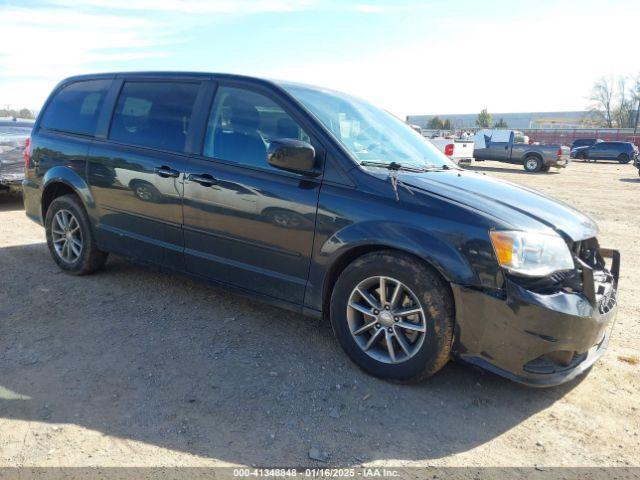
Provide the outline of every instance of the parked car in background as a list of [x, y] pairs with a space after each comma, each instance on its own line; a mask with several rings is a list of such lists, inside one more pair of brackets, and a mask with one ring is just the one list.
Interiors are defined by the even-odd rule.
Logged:
[[601, 141], [589, 146], [577, 147], [571, 151], [571, 158], [580, 159], [586, 161], [591, 161], [595, 162], [599, 160], [605, 160], [616, 161], [622, 164], [626, 164], [638, 157], [638, 147], [634, 144], [630, 142], [614, 141]]
[[21, 191], [24, 177], [24, 152], [34, 121], [12, 120], [0, 120], [0, 192]]
[[421, 128], [421, 134], [426, 138], [446, 138], [452, 136], [454, 132], [450, 130], [437, 129]]
[[471, 140], [465, 140], [437, 137], [439, 138], [431, 138], [427, 140], [435, 146], [457, 165], [464, 164], [468, 164], [473, 160], [474, 142]]
[[[619, 252], [598, 246], [598, 227], [587, 215], [532, 190], [460, 168], [402, 121], [362, 100], [323, 88], [231, 75], [177, 72], [82, 75], [64, 80], [52, 92], [36, 122], [25, 157], [24, 203], [27, 216], [44, 226], [50, 255], [62, 271], [75, 275], [89, 274], [103, 267], [110, 252], [211, 281], [302, 314], [327, 319], [346, 354], [364, 370], [381, 378], [416, 381], [435, 374], [452, 356], [528, 385], [548, 386], [566, 382], [587, 371], [605, 351], [616, 310]], [[139, 190], [139, 181], [147, 182], [154, 190]]]
[[571, 151], [579, 147], [587, 147], [603, 141], [604, 140], [593, 138], [583, 138], [581, 139], [577, 139], [573, 141], [570, 147]]
[[569, 147], [558, 145], [533, 145], [515, 142], [516, 131], [508, 130], [481, 130], [474, 137], [474, 149], [473, 156], [476, 161], [490, 160], [522, 165], [526, 171], [531, 172], [549, 171], [550, 167], [563, 168], [569, 164]]

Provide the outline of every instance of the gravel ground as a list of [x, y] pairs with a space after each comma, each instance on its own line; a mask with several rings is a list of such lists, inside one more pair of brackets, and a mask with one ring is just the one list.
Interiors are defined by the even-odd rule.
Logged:
[[328, 326], [185, 278], [171, 276], [112, 257], [102, 273], [78, 279], [61, 273], [49, 257], [42, 228], [25, 218], [19, 198], [0, 197], [0, 466], [124, 466], [294, 465], [483, 466], [613, 466], [640, 465], [638, 454], [640, 423], [639, 309], [640, 287], [640, 220], [635, 212], [640, 186], [637, 170], [630, 165], [575, 163], [561, 173], [525, 174], [522, 168], [484, 161], [471, 168], [536, 188], [592, 214], [601, 227], [601, 244], [622, 250], [619, 317], [607, 353], [586, 377], [553, 389], [530, 389], [452, 361], [437, 376], [416, 386], [394, 385], [365, 375], [342, 354]]

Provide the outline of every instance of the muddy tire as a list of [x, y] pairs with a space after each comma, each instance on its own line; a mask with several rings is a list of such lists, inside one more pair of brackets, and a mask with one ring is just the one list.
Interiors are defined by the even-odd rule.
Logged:
[[414, 257], [396, 252], [385, 251], [369, 253], [358, 258], [343, 271], [336, 282], [331, 298], [330, 317], [333, 331], [341, 346], [354, 363], [370, 374], [385, 379], [416, 382], [434, 374], [446, 364], [450, 357], [454, 325], [454, 306], [450, 288], [446, 281], [433, 269]]
[[67, 273], [75, 275], [83, 275], [92, 273], [102, 268], [109, 255], [97, 248], [87, 213], [80, 201], [75, 195], [65, 195], [54, 199], [47, 210], [45, 218], [45, 228], [47, 243], [51, 254], [54, 260], [61, 269]]

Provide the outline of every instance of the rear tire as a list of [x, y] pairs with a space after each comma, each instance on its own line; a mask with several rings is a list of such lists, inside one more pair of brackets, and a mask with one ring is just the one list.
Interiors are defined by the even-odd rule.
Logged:
[[539, 172], [544, 166], [542, 159], [536, 155], [531, 155], [526, 157], [524, 161], [524, 168], [527, 172], [532, 173]]
[[109, 254], [97, 248], [87, 213], [80, 201], [75, 195], [65, 195], [56, 198], [51, 202], [45, 217], [45, 227], [47, 243], [51, 254], [54, 260], [63, 271], [75, 275], [83, 275], [92, 273], [103, 267]]
[[367, 254], [357, 259], [344, 270], [336, 283], [331, 296], [330, 317], [334, 333], [345, 352], [360, 368], [377, 377], [401, 381], [419, 381], [434, 374], [446, 364], [450, 356], [453, 335], [454, 317], [453, 299], [448, 285], [437, 272], [413, 257], [400, 253], [385, 251]]
[[630, 158], [629, 156], [625, 154], [622, 154], [618, 156], [618, 162], [621, 164], [627, 164], [630, 162]]

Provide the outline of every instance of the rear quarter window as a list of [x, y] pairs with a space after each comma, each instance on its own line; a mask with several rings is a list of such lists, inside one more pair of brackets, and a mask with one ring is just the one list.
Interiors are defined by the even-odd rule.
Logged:
[[102, 106], [108, 90], [111, 84], [111, 80], [89, 80], [76, 82], [66, 86], [59, 90], [47, 107], [40, 124], [42, 127], [53, 130], [84, 135], [94, 135]]

